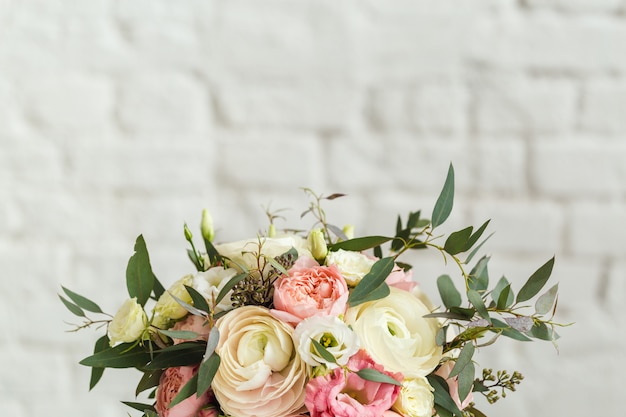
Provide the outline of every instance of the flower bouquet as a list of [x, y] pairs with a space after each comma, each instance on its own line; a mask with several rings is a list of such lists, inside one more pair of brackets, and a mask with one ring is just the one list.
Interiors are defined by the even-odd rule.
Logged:
[[[452, 164], [429, 220], [422, 217], [420, 211], [411, 212], [404, 220], [399, 216], [394, 235], [354, 237], [351, 225], [340, 228], [329, 223], [321, 204], [343, 196], [337, 193], [326, 197], [305, 189], [311, 203], [301, 217], [314, 216], [314, 227], [308, 231], [277, 230], [275, 213], [268, 213], [269, 225], [267, 232], [245, 241], [215, 244], [211, 215], [205, 209], [201, 220], [202, 250], [198, 250], [188, 226], [184, 227], [189, 257], [196, 269], [165, 289], [153, 272], [144, 238], [139, 235], [125, 273], [128, 297], [114, 315], [106, 315], [95, 302], [64, 287], [61, 300], [71, 312], [85, 320], [73, 330], [94, 326], [106, 328], [106, 334], [96, 341], [94, 353], [79, 362], [92, 368], [90, 389], [97, 384], [106, 368], [136, 368], [141, 374], [134, 396], [144, 393], [148, 403], [123, 402], [147, 417], [231, 416], [236, 417], [342, 416], [481, 417], [473, 398], [482, 394], [490, 404], [514, 390], [523, 378], [518, 372], [477, 370], [474, 355], [480, 349], [488, 349], [501, 336], [523, 341], [538, 339], [554, 342], [558, 338], [553, 320], [557, 302], [557, 284], [541, 293], [551, 273], [554, 258], [539, 268], [516, 293], [504, 276], [492, 286], [489, 280], [487, 256], [472, 262], [486, 238], [482, 237], [490, 221], [475, 229], [471, 226], [442, 237], [435, 230], [449, 217], [454, 200], [454, 172]], [[412, 278], [413, 268], [401, 259], [408, 250], [436, 250], [458, 267], [458, 278], [443, 274], [436, 280], [442, 305], [432, 303]], [[99, 319], [89, 317], [95, 313], [104, 316]]]

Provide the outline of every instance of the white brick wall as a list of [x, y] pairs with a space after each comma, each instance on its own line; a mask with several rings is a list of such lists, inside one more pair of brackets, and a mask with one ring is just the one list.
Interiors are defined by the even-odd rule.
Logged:
[[[449, 229], [492, 218], [493, 239], [483, 249], [492, 255], [492, 278], [504, 274], [518, 286], [539, 265], [556, 253], [555, 280], [560, 282], [560, 321], [578, 323], [562, 332], [559, 355], [547, 344], [506, 344], [479, 357], [481, 364], [521, 370], [527, 377], [517, 392], [488, 410], [491, 417], [619, 415], [626, 340], [620, 315], [626, 289], [626, 2], [622, 0], [423, 0], [397, 1], [263, 0], [181, 1], [151, 0], [0, 0], [0, 311], [4, 328], [0, 335], [0, 416], [115, 416], [128, 411], [117, 400], [133, 400], [134, 372], [108, 370], [100, 386], [88, 394], [88, 370], [76, 363], [91, 350], [96, 333], [64, 333], [69, 315], [55, 297], [62, 284], [96, 299], [105, 310], [114, 312], [124, 296], [124, 270], [137, 233], [144, 233], [158, 277], [168, 284], [189, 270], [181, 224], [197, 225], [202, 208], [211, 208], [221, 240], [244, 238], [266, 226], [262, 206], [294, 209], [286, 213], [291, 225], [309, 226], [296, 221], [307, 202], [298, 187], [308, 186], [325, 193], [340, 191], [351, 195], [327, 207], [338, 224], [355, 222], [358, 233], [386, 233], [393, 228], [396, 214], [420, 208], [429, 214], [451, 160], [457, 171], [457, 201]], [[442, 269], [437, 255], [416, 259], [424, 288], [434, 292], [433, 280]]]

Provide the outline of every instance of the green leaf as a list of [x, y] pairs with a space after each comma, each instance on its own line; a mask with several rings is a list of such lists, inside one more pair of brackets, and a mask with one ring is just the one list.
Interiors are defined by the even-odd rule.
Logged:
[[179, 391], [178, 393], [170, 403], [167, 408], [171, 408], [188, 398], [197, 392], [198, 378], [198, 373], [196, 373]]
[[215, 266], [219, 264], [222, 260], [220, 255], [212, 243], [208, 240], [203, 238], [207, 254], [208, 255], [211, 266]]
[[450, 327], [447, 325], [443, 327], [442, 327], [437, 331], [436, 336], [436, 342], [437, 346], [443, 346], [445, 343], [447, 339], [447, 329]]
[[469, 264], [474, 257], [479, 251], [484, 244], [492, 237], [495, 232], [493, 232], [488, 236], [477, 246], [472, 250], [466, 259], [464, 263]]
[[556, 333], [549, 327], [545, 323], [541, 322], [535, 324], [530, 331], [526, 333], [528, 335], [534, 338], [547, 341], [552, 341], [557, 339]]
[[210, 308], [205, 297], [192, 287], [185, 285], [186, 290], [192, 299], [194, 307], [208, 314], [210, 312]]
[[517, 296], [516, 302], [523, 302], [528, 300], [535, 296], [543, 287], [551, 275], [555, 258], [553, 257], [543, 265], [536, 271], [530, 277], [520, 290]]
[[444, 245], [444, 249], [448, 254], [453, 255], [463, 252], [466, 250], [467, 243], [470, 237], [473, 230], [473, 226], [469, 226], [459, 231], [454, 232], [450, 234], [446, 241]]
[[154, 276], [153, 290], [154, 298], [157, 300], [165, 291], [165, 289], [159, 280], [155, 277]]
[[458, 395], [461, 400], [465, 399], [471, 391], [474, 382], [475, 370], [475, 366], [473, 362], [469, 362], [463, 369], [458, 376]]
[[179, 344], [167, 347], [167, 348], [160, 350], [151, 362], [144, 366], [144, 369], [150, 370], [157, 369], [163, 369], [171, 367], [194, 365], [201, 362], [205, 352], [206, 346], [204, 342], [184, 342]]
[[[386, 285], [384, 282], [394, 267], [395, 265], [393, 257], [388, 257], [379, 260], [373, 265], [371, 269], [361, 280], [350, 294], [348, 300], [348, 304], [352, 307], [376, 298], [372, 298], [372, 294], [378, 297], [385, 292], [384, 289]], [[383, 290], [378, 288], [382, 286]]]
[[79, 362], [81, 365], [93, 367], [108, 368], [140, 368], [146, 365], [151, 359], [150, 353], [145, 351], [139, 346], [128, 343], [124, 343], [111, 348], [106, 349], [84, 359]]
[[[91, 390], [95, 387], [102, 377], [104, 372], [105, 368], [99, 367], [93, 367], [91, 371], [90, 379], [89, 390]], [[104, 335], [97, 340], [94, 346], [94, 354], [98, 353], [105, 350], [109, 348], [109, 339], [107, 335]]]
[[427, 378], [430, 384], [434, 389], [434, 396], [435, 404], [440, 406], [451, 412], [453, 416], [459, 417], [463, 417], [461, 411], [451, 397], [449, 393], [449, 389], [447, 384], [445, 380], [441, 377], [437, 375], [432, 374], [427, 376]]
[[450, 411], [443, 407], [437, 404], [435, 404], [434, 409], [435, 407], [436, 415], [436, 416], [441, 417], [453, 417], [453, 415]]
[[472, 413], [474, 417], [487, 417], [486, 415], [479, 410], [473, 407], [470, 407], [466, 410]]
[[157, 370], [144, 371], [143, 375], [136, 388], [135, 395], [138, 396], [142, 392], [148, 389], [158, 386], [160, 382], [160, 378], [164, 370], [159, 369]]
[[134, 409], [139, 411], [144, 412], [148, 410], [155, 412], [156, 412], [155, 408], [152, 405], [135, 402], [121, 401], [124, 404]]
[[445, 181], [444, 186], [435, 204], [431, 218], [432, 228], [434, 229], [438, 226], [444, 223], [449, 216], [453, 207], [454, 193], [454, 172], [453, 165], [450, 164], [446, 180]]
[[535, 305], [535, 310], [537, 314], [543, 315], [548, 313], [552, 308], [555, 302], [556, 298], [558, 294], [558, 283], [552, 287], [545, 293], [538, 298]]
[[58, 296], [63, 303], [70, 312], [77, 316], [81, 317], [85, 317], [85, 314], [83, 310], [78, 306], [72, 303], [59, 294]]
[[199, 334], [195, 332], [191, 331], [184, 331], [170, 330], [158, 329], [158, 332], [163, 334], [171, 338], [181, 339], [186, 340], [193, 340], [198, 338]]
[[221, 360], [220, 356], [213, 352], [209, 357], [202, 361], [198, 371], [197, 398], [201, 396], [209, 389], [213, 379], [220, 365]]
[[473, 269], [470, 272], [468, 279], [468, 287], [480, 293], [484, 292], [488, 288], [489, 282], [488, 267], [489, 257], [485, 256], [480, 259]]
[[504, 307], [509, 307], [514, 301], [514, 296], [513, 292], [510, 288], [510, 283], [503, 275], [491, 291], [491, 297], [494, 302], [498, 307], [498, 309], [502, 309], [501, 304], [499, 304], [499, 300], [503, 290], [507, 287], [509, 287], [509, 290], [505, 302]]
[[472, 343], [466, 343], [460, 353], [458, 357], [454, 366], [449, 375], [450, 378], [459, 375], [468, 364], [472, 363], [472, 358], [476, 349]]
[[207, 344], [204, 356], [206, 358], [212, 355], [217, 347], [219, 343], [220, 337], [219, 328], [213, 326], [210, 331], [207, 340]]
[[356, 372], [359, 377], [365, 380], [376, 382], [385, 383], [399, 386], [403, 385], [399, 381], [390, 376], [375, 369], [371, 368], [363, 368]]
[[197, 316], [205, 317], [206, 313], [202, 310], [197, 308], [190, 304], [182, 300], [181, 299], [170, 292], [167, 293], [179, 304], [186, 310], [190, 313]]
[[488, 311], [484, 303], [484, 301], [478, 292], [471, 289], [467, 291], [467, 297], [470, 302], [474, 307], [480, 316], [486, 320], [491, 323], [491, 319]]
[[364, 237], [360, 237], [338, 242], [328, 246], [329, 251], [336, 251], [340, 249], [351, 251], [355, 251], [359, 252], [376, 247], [394, 239], [395, 238], [390, 237], [380, 236], [368, 236]]
[[530, 339], [523, 334], [506, 323], [501, 321], [497, 319], [491, 319], [494, 326], [493, 330], [499, 332], [503, 335], [512, 339], [520, 341], [530, 341]]
[[490, 220], [487, 220], [481, 225], [479, 229], [474, 232], [468, 240], [467, 239], [466, 245], [463, 251], [464, 252], [470, 249], [478, 240], [482, 235], [490, 222]]
[[327, 350], [325, 346], [324, 346], [318, 341], [312, 338], [311, 337], [311, 341], [315, 349], [320, 356], [326, 361], [330, 363], [336, 363], [336, 358]]
[[[475, 313], [476, 309], [467, 309], [452, 307], [450, 312], [438, 312], [427, 314], [422, 317], [427, 318], [441, 318], [453, 320], [463, 320], [467, 321], [471, 320]], [[457, 311], [451, 311], [455, 309]]]
[[102, 313], [101, 308], [95, 303], [87, 298], [80, 295], [62, 286], [62, 288], [66, 295], [77, 305], [83, 309], [92, 312], [98, 313]]
[[247, 277], [249, 273], [245, 272], [236, 275], [227, 282], [216, 297], [215, 304], [219, 304], [222, 300], [234, 286]]
[[498, 298], [496, 305], [497, 310], [502, 310], [508, 307], [512, 304], [514, 296], [511, 289], [510, 284], [509, 284], [502, 290]]
[[135, 252], [129, 260], [126, 271], [126, 277], [128, 293], [131, 298], [137, 297], [137, 302], [143, 307], [152, 293], [155, 278], [152, 270], [146, 245], [143, 236], [139, 235], [136, 240], [134, 248]]
[[462, 301], [461, 295], [455, 286], [452, 280], [449, 275], [441, 275], [437, 280], [437, 284], [438, 288], [442, 301], [447, 308], [460, 306]]

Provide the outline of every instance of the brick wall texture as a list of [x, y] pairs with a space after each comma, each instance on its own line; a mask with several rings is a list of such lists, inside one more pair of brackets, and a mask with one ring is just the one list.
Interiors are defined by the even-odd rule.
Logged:
[[[309, 202], [299, 187], [308, 186], [321, 193], [344, 192], [349, 196], [326, 205], [332, 222], [356, 224], [356, 234], [392, 234], [396, 215], [420, 208], [430, 213], [451, 161], [457, 173], [456, 205], [446, 231], [492, 218], [490, 229], [496, 233], [482, 249], [491, 256], [491, 278], [506, 275], [518, 288], [538, 266], [556, 254], [553, 280], [560, 283], [559, 321], [577, 323], [563, 330], [558, 352], [548, 343], [501, 343], [500, 348], [483, 350], [477, 358], [481, 365], [520, 370], [527, 377], [516, 393], [487, 409], [491, 417], [620, 415], [626, 334], [620, 316], [626, 287], [626, 0], [179, 0], [0, 0], [0, 318], [0, 416], [123, 416], [128, 410], [118, 400], [132, 400], [138, 373], [108, 370], [99, 386], [88, 393], [89, 370], [76, 362], [90, 353], [98, 332], [65, 333], [76, 320], [57, 299], [61, 284], [94, 299], [112, 314], [125, 298], [125, 269], [136, 235], [144, 233], [156, 275], [167, 285], [193, 269], [186, 257], [182, 226], [187, 221], [194, 230], [205, 207], [213, 212], [219, 241], [247, 238], [267, 226], [263, 207], [286, 208], [284, 225], [306, 228], [311, 224], [298, 216]], [[443, 269], [438, 254], [421, 254], [414, 259], [418, 279], [437, 301], [434, 281]]]

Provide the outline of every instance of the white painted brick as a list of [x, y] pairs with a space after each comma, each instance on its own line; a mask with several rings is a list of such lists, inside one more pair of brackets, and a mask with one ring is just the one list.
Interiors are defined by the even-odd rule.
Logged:
[[492, 193], [501, 196], [507, 196], [522, 195], [527, 189], [527, 175], [526, 171], [527, 161], [526, 147], [523, 141], [510, 139], [500, 139], [496, 141], [482, 142], [472, 146], [476, 173], [475, 186], [476, 190], [481, 193]]
[[220, 114], [226, 123], [233, 126], [270, 127], [283, 127], [329, 129], [343, 129], [356, 115], [355, 108], [357, 99], [354, 89], [344, 85], [334, 86], [323, 83], [311, 82], [301, 85], [287, 84], [241, 85], [220, 87], [217, 99]]
[[413, 120], [411, 116], [411, 99], [409, 91], [405, 88], [388, 88], [382, 89], [378, 88], [368, 93], [367, 98], [367, 120], [369, 125], [374, 129], [380, 131], [390, 131], [402, 129], [409, 129], [413, 124]]
[[611, 264], [607, 272], [607, 278], [600, 292], [602, 297], [601, 300], [605, 302], [609, 312], [611, 313], [613, 317], [619, 317], [623, 307], [623, 303], [626, 296], [626, 263], [623, 257]]
[[617, 47], [626, 41], [626, 28], [620, 19], [607, 18], [600, 16], [586, 16], [582, 18], [568, 18], [564, 15], [551, 13], [532, 13], [523, 15], [511, 14], [495, 19], [487, 17], [473, 27], [471, 46], [468, 55], [471, 59], [508, 69], [522, 69], [560, 71], [564, 73], [603, 73], [607, 71], [622, 71], [626, 66], [626, 56], [617, 52]]
[[585, 93], [581, 120], [581, 124], [583, 129], [603, 134], [612, 134], [620, 137], [626, 134], [626, 119], [624, 110], [626, 107], [626, 85], [622, 83], [607, 81], [593, 83], [587, 86]]
[[536, 9], [547, 8], [555, 9], [559, 11], [585, 13], [592, 12], [616, 12], [620, 10], [623, 5], [623, 0], [595, 0], [591, 1], [587, 0], [524, 0], [524, 4]]
[[437, 82], [439, 83], [426, 84], [418, 87], [414, 97], [414, 104], [413, 113], [419, 131], [429, 134], [444, 135], [459, 134], [467, 130], [467, 113], [469, 102], [468, 94], [464, 86], [453, 82]]
[[27, 117], [36, 125], [44, 129], [60, 132], [91, 131], [102, 131], [110, 129], [113, 115], [114, 93], [112, 82], [102, 77], [96, 77], [79, 74], [65, 76], [36, 78], [21, 87]]
[[532, 187], [542, 194], [550, 197], [571, 198], [589, 198], [616, 195], [621, 195], [625, 192], [626, 176], [626, 167], [623, 163], [626, 159], [626, 149], [625, 145], [602, 142], [602, 147], [592, 140], [584, 141], [553, 143], [534, 143], [530, 152], [530, 176], [532, 183]]
[[494, 134], [521, 133], [546, 134], [567, 132], [573, 128], [577, 97], [575, 85], [571, 82], [561, 80], [539, 79], [530, 79], [515, 77], [508, 77], [492, 79], [485, 77], [476, 83], [475, 90], [476, 99], [475, 118], [475, 124], [478, 131], [482, 134]]
[[194, 79], [183, 74], [159, 73], [149, 73], [127, 78], [120, 87], [120, 98], [117, 116], [122, 128], [132, 133], [160, 133], [177, 134], [206, 132], [209, 124], [210, 101], [204, 86]]
[[620, 204], [580, 203], [571, 208], [568, 220], [569, 223], [576, 226], [570, 228], [568, 234], [568, 246], [573, 253], [580, 256], [617, 257], [626, 257], [626, 207]]
[[23, 117], [23, 110], [19, 103], [18, 92], [9, 80], [0, 77], [0, 144], [4, 139], [2, 138], [12, 135], [18, 135], [26, 129]]

